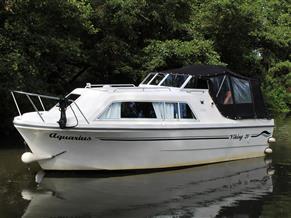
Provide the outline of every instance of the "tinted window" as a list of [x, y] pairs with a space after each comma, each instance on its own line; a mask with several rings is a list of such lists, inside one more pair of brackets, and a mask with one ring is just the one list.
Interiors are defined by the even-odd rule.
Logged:
[[196, 119], [196, 118], [192, 112], [188, 104], [184, 103], [179, 103], [180, 113], [180, 118], [183, 119]]
[[66, 98], [70, 100], [74, 101], [81, 96], [78, 94], [69, 94]]
[[208, 89], [207, 82], [207, 80], [199, 78], [192, 77], [188, 82], [184, 88], [199, 89]]
[[196, 88], [196, 78], [194, 77], [192, 77], [188, 82], [184, 88], [192, 88], [192, 89]]
[[143, 84], [147, 84], [153, 77], [155, 74], [156, 73], [150, 73], [146, 78], [143, 83]]
[[151, 102], [122, 102], [121, 105], [121, 118], [156, 118], [156, 115], [153, 106]]
[[163, 86], [180, 87], [182, 86], [185, 81], [188, 77], [188, 75], [172, 74], [170, 74], [161, 85]]
[[165, 76], [165, 74], [161, 74], [159, 73], [153, 80], [150, 84], [151, 85], [158, 85]]

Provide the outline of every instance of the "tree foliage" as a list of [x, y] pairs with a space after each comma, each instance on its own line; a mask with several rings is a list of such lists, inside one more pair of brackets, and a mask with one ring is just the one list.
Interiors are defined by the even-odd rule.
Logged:
[[75, 87], [82, 85], [86, 82], [99, 83], [114, 83], [131, 82], [138, 83], [145, 74], [150, 71], [177, 67], [195, 63], [222, 64], [234, 71], [249, 76], [258, 77], [263, 81], [267, 102], [274, 111], [289, 111], [291, 99], [290, 51], [291, 21], [290, 17], [291, 7], [288, 0], [274, 0], [270, 1], [260, 0], [189, 0], [159, 0], [155, 1], [143, 0], [109, 0], [105, 1], [79, 0], [5, 0], [0, 2], [0, 97], [5, 103], [0, 110], [5, 119], [0, 125], [1, 130], [5, 128], [15, 113], [8, 90], [15, 89], [61, 95]]
[[276, 63], [273, 67], [272, 66], [266, 74], [263, 85], [264, 92], [266, 96], [267, 101], [270, 106], [275, 109], [276, 112], [288, 112], [290, 111], [291, 101], [291, 62], [287, 61], [283, 62]]
[[5, 119], [0, 125], [1, 129], [6, 129], [6, 125], [11, 122], [12, 113], [15, 110], [11, 110], [13, 104], [10, 98], [9, 90], [14, 89], [19, 89], [28, 91], [52, 93], [57, 94], [61, 93], [74, 76], [86, 68], [89, 56], [88, 49], [90, 45], [87, 40], [91, 34], [95, 34], [99, 30], [92, 25], [91, 16], [93, 16], [93, 9], [87, 1], [78, 1], [70, 0], [66, 1], [50, 0], [39, 1], [27, 0], [19, 0], [17, 1], [6, 1], [1, 5], [0, 42], [0, 76], [1, 80], [0, 95], [1, 99], [5, 102], [10, 102], [1, 107], [1, 113]]

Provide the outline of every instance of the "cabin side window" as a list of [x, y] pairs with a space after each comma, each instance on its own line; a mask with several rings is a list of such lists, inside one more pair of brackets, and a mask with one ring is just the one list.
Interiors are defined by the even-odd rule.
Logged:
[[111, 119], [130, 118], [158, 118], [155, 111], [152, 103], [150, 102], [116, 102], [111, 104], [99, 118], [100, 119]]
[[121, 105], [121, 118], [157, 118], [155, 111], [151, 102], [122, 102]]
[[164, 111], [161, 110], [164, 114], [165, 119], [178, 119], [179, 117], [178, 103], [162, 103], [164, 107]]
[[180, 115], [180, 119], [196, 119], [196, 118], [193, 113], [191, 109], [188, 104], [184, 103], [179, 103], [179, 109]]
[[120, 114], [121, 108], [121, 103], [119, 102], [114, 102], [116, 103], [112, 103], [99, 118], [100, 119], [119, 119], [121, 118]]
[[115, 102], [110, 105], [106, 110], [99, 118], [103, 120], [112, 119], [120, 119], [124, 118], [129, 119], [139, 118], [156, 119], [163, 119], [167, 120], [180, 119], [197, 119], [187, 103], [179, 103], [175, 102], [171, 103], [167, 102]]
[[205, 79], [200, 78], [192, 77], [187, 83], [184, 88], [195, 89], [208, 89], [208, 87], [207, 80]]

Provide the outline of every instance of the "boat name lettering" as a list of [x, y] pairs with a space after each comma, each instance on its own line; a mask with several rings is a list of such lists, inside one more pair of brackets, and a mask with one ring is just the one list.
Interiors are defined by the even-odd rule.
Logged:
[[90, 141], [91, 139], [91, 137], [79, 136], [72, 136], [60, 135], [56, 133], [53, 133], [49, 134], [49, 136], [50, 138], [54, 138], [60, 140], [70, 140], [85, 141]]
[[232, 139], [241, 141], [242, 139], [246, 139], [250, 138], [250, 134], [241, 135], [239, 134], [233, 134], [231, 135], [230, 135], [229, 139]]

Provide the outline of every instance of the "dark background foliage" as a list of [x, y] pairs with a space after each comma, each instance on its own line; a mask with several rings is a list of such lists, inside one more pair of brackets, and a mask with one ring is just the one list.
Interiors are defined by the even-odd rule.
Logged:
[[84, 86], [86, 82], [97, 83], [133, 83], [138, 84], [143, 76], [150, 71], [178, 67], [195, 63], [214, 64], [222, 64], [234, 71], [241, 74], [261, 79], [267, 103], [274, 112], [289, 112], [291, 108], [290, 40], [291, 8], [290, 3], [286, 0], [274, 0], [270, 1], [260, 0], [162, 0], [153, 1], [143, 0], [110, 0], [106, 1], [82, 0], [1, 0], [0, 5], [0, 96], [2, 102], [0, 113], [2, 120], [0, 124], [1, 133], [7, 135], [11, 132], [12, 126], [11, 122], [16, 112], [9, 90], [21, 90], [61, 96], [77, 87]]

